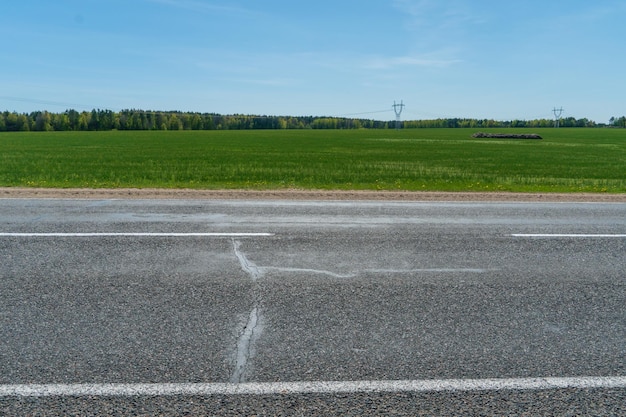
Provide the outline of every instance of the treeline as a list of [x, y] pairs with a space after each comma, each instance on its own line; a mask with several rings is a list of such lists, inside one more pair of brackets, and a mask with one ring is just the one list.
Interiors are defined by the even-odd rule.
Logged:
[[[491, 119], [481, 119], [447, 118], [449, 119], [419, 120], [403, 122], [404, 127], [409, 128], [547, 128], [554, 127], [555, 121], [551, 119], [518, 120], [506, 121], [498, 121]], [[562, 118], [559, 122], [559, 127], [593, 127], [604, 126], [586, 118], [578, 119], [572, 117]]]
[[[116, 111], [95, 109], [89, 112], [70, 110], [60, 113], [51, 113], [44, 110], [30, 113], [0, 112], [0, 131], [86, 131], [109, 130], [233, 130], [256, 129], [358, 129], [362, 128], [379, 129], [395, 128], [395, 121], [380, 121], [376, 120], [332, 117], [291, 116], [222, 115], [213, 113], [171, 112], [134, 110]], [[531, 128], [554, 127], [554, 119], [500, 121], [485, 119], [442, 118], [443, 119], [405, 121], [400, 125], [404, 128], [489, 128], [526, 127]], [[561, 119], [560, 127], [589, 127], [606, 126], [584, 118], [578, 119], [571, 117]], [[611, 118], [611, 126], [626, 126], [626, 118]]]
[[86, 131], [109, 130], [234, 130], [257, 129], [347, 129], [370, 128], [388, 128], [388, 122], [372, 120], [307, 116], [301, 117], [279, 116], [231, 115], [223, 115], [208, 113], [172, 112], [132, 110], [123, 110], [119, 112], [95, 109], [90, 112], [84, 111], [68, 110], [62, 113], [52, 113], [45, 111], [33, 112], [29, 114], [24, 113], [8, 112], [0, 113], [0, 131]]

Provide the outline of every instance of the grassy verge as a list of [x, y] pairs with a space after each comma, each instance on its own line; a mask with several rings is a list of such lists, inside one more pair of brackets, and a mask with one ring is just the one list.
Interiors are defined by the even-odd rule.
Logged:
[[[499, 140], [470, 138], [475, 129], [407, 129], [399, 130], [184, 131], [38, 132], [0, 134], [0, 186], [14, 186], [68, 188], [122, 188], [273, 189], [278, 188], [380, 190], [566, 192], [597, 192], [626, 193], [626, 129], [538, 129], [532, 131], [542, 135], [545, 140]], [[512, 130], [506, 132], [531, 133], [527, 130]]]

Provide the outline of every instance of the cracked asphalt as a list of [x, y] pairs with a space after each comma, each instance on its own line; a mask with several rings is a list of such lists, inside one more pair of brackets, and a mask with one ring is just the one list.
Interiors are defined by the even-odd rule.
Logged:
[[[0, 199], [0, 310], [0, 384], [255, 382], [394, 380], [609, 376], [626, 376], [626, 237], [626, 207], [625, 203], [528, 203], [329, 201], [118, 200]], [[481, 414], [626, 415], [624, 389], [588, 389], [523, 391], [266, 395], [133, 397], [0, 397], [0, 414], [68, 414], [155, 415], [199, 414], [220, 415], [352, 415]], [[47, 233], [136, 232], [148, 233], [237, 232], [272, 233], [263, 237], [139, 236], [12, 236], [6, 233]], [[593, 234], [605, 237], [516, 237], [512, 234]]]

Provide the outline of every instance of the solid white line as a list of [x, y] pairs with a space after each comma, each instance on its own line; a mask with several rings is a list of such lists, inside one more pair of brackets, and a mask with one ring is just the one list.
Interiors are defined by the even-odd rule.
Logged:
[[0, 397], [15, 396], [19, 397], [76, 396], [151, 396], [196, 395], [204, 396], [219, 395], [274, 395], [323, 393], [332, 394], [342, 393], [387, 392], [439, 392], [443, 391], [454, 392], [516, 390], [592, 389], [626, 389], [626, 376], [614, 377], [564, 377], [489, 379], [402, 380], [398, 381], [330, 381], [243, 383], [174, 383], [132, 384], [30, 384], [0, 385]]
[[625, 238], [626, 234], [513, 234], [510, 236], [517, 237], [529, 237], [552, 238]]
[[224, 233], [214, 232], [204, 233], [200, 232], [190, 233], [162, 232], [164, 233], [154, 232], [140, 232], [136, 233], [128, 232], [122, 232], [118, 233], [114, 232], [98, 232], [72, 233], [53, 232], [49, 233], [0, 233], [0, 237], [265, 237], [274, 236], [274, 233]]

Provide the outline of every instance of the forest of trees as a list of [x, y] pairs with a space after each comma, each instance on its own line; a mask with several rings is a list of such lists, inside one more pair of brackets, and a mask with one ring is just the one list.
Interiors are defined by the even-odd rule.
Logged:
[[[223, 115], [208, 113], [148, 111], [138, 110], [124, 110], [117, 112], [95, 109], [89, 112], [85, 111], [67, 110], [61, 113], [52, 113], [45, 111], [40, 111], [29, 113], [6, 112], [0, 113], [0, 131], [85, 131], [108, 130], [231, 130], [254, 129], [356, 129], [365, 128], [380, 129], [395, 128], [395, 121], [381, 121], [366, 119], [304, 116], [281, 116]], [[488, 119], [442, 118], [429, 120], [415, 120], [402, 122], [402, 128], [495, 128], [518, 127], [538, 128], [554, 126], [554, 119], [499, 121]], [[560, 127], [593, 127], [606, 126], [584, 118], [580, 119], [570, 117], [561, 119]], [[612, 117], [609, 126], [618, 127], [626, 127], [626, 117]]]

